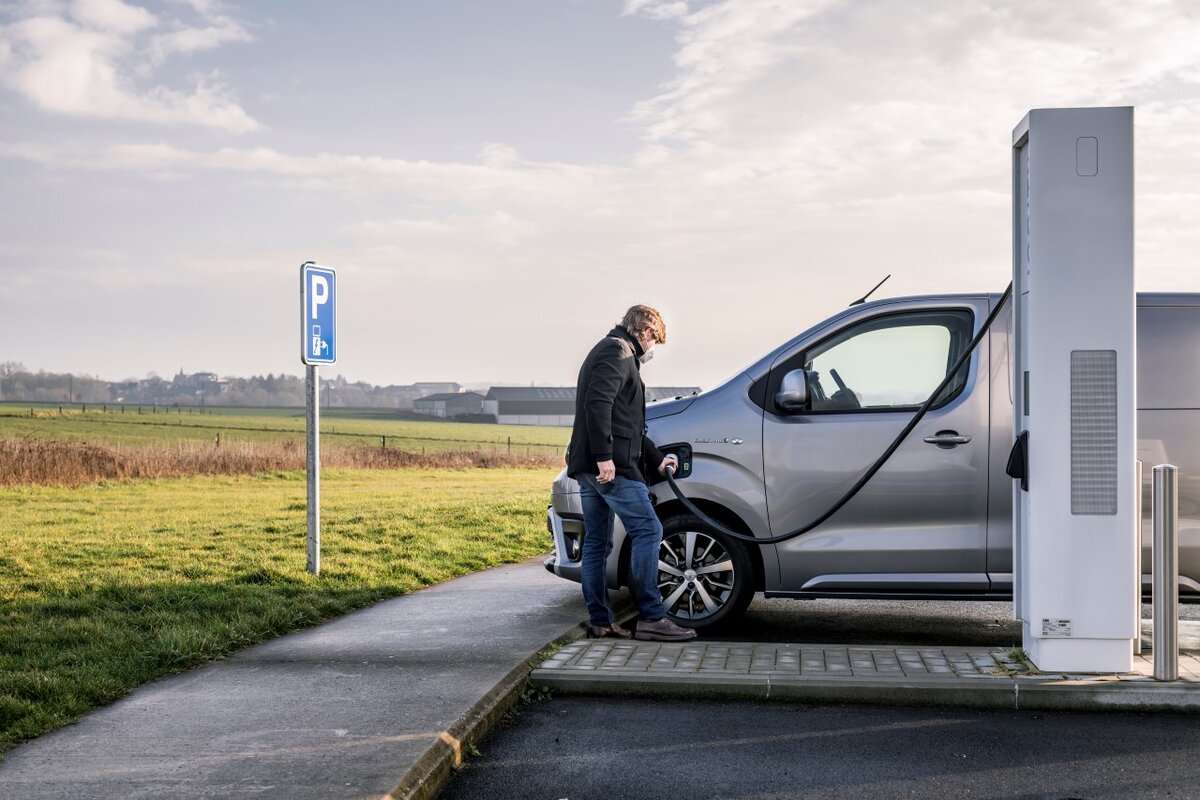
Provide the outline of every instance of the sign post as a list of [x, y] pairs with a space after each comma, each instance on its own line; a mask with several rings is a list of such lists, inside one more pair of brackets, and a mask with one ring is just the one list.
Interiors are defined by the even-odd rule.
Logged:
[[319, 266], [312, 262], [305, 262], [301, 267], [301, 323], [302, 361], [306, 366], [306, 406], [307, 572], [316, 575], [320, 572], [319, 452], [319, 365], [335, 363], [335, 323], [336, 319], [335, 286], [336, 273], [333, 269]]

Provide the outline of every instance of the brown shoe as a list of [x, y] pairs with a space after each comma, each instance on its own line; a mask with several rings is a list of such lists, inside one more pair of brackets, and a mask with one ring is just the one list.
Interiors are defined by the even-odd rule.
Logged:
[[639, 640], [662, 641], [688, 641], [696, 638], [697, 634], [695, 630], [684, 628], [676, 624], [666, 617], [656, 621], [638, 621], [634, 637]]
[[591, 625], [590, 623], [584, 623], [588, 638], [619, 638], [626, 639], [631, 638], [632, 634], [629, 630], [625, 629], [614, 622], [606, 626]]

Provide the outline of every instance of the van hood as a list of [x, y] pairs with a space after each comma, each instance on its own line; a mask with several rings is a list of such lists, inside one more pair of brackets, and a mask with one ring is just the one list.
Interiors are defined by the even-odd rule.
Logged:
[[696, 399], [696, 395], [686, 397], [652, 402], [646, 405], [645, 417], [648, 421], [680, 413], [690, 406]]

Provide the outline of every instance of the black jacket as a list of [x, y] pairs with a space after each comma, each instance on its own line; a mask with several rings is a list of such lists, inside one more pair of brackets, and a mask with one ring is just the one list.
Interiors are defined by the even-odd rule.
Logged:
[[664, 456], [645, 434], [645, 387], [640, 375], [640, 357], [644, 351], [633, 336], [621, 327], [616, 327], [589, 352], [579, 372], [574, 423], [568, 454], [568, 475], [598, 474], [597, 462], [613, 459], [617, 474], [646, 483], [645, 473], [655, 473]]

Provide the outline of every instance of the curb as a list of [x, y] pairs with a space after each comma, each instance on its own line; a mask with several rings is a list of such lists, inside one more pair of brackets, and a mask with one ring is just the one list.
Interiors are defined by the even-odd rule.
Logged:
[[[428, 800], [438, 793], [452, 773], [462, 762], [462, 744], [478, 742], [489, 733], [509, 710], [516, 705], [527, 678], [538, 661], [538, 654], [534, 653], [517, 665], [452, 724], [434, 742], [405, 772], [391, 791], [384, 795], [382, 800]], [[584, 636], [584, 629], [577, 625], [538, 649], [566, 644]]]
[[939, 678], [809, 678], [747, 674], [703, 676], [703, 681], [679, 675], [648, 675], [643, 671], [633, 672], [616, 670], [566, 675], [560, 670], [535, 670], [530, 674], [535, 683], [561, 693], [635, 697], [785, 701], [988, 709], [993, 710], [1036, 710], [1200, 713], [1200, 689], [1182, 682], [1166, 683], [1120, 680], [1051, 680], [1032, 678], [957, 678], [952, 683]]
[[[517, 703], [527, 680], [540, 661], [539, 653], [549, 647], [561, 646], [584, 637], [585, 629], [577, 624], [539, 648], [506, 674], [495, 686], [478, 700], [439, 736], [427, 750], [410, 766], [392, 789], [380, 800], [430, 800], [440, 791], [455, 769], [462, 764], [462, 744], [473, 744], [483, 739]], [[624, 601], [614, 604], [614, 614], [620, 622], [632, 617], [632, 604]]]

